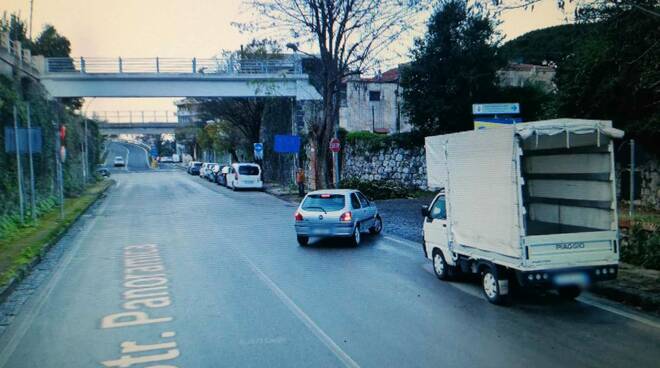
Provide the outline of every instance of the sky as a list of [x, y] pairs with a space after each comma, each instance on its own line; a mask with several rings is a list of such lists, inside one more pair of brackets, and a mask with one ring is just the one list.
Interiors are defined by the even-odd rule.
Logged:
[[[71, 41], [72, 56], [99, 57], [212, 57], [222, 50], [234, 50], [258, 35], [242, 34], [231, 22], [257, 18], [252, 10], [242, 5], [240, 0], [33, 0], [33, 36], [36, 37], [45, 24], [51, 24]], [[544, 0], [531, 11], [521, 9], [506, 12], [501, 18], [500, 30], [509, 40], [532, 30], [565, 23], [565, 14], [556, 8], [556, 0]], [[175, 110], [172, 98], [160, 99], [86, 99], [85, 112], [124, 110]], [[22, 18], [28, 20], [30, 0], [3, 0], [0, 9], [9, 13], [20, 12]], [[423, 36], [423, 32], [402, 39], [398, 49], [405, 50], [411, 45], [413, 36]]]

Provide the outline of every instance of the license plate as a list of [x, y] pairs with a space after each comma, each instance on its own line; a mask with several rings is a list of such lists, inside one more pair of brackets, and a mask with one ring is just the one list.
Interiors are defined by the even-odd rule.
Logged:
[[586, 285], [588, 282], [588, 276], [584, 273], [567, 273], [565, 274], [560, 274], [555, 277], [555, 283], [559, 285]]
[[247, 184], [252, 184], [255, 182], [251, 180], [245, 180], [244, 183]]
[[316, 234], [321, 235], [326, 235], [330, 234], [330, 230], [328, 229], [317, 229], [315, 232]]

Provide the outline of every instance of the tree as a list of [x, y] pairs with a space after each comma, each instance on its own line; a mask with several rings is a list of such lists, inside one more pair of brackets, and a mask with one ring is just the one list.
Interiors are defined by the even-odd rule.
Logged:
[[592, 24], [592, 29], [565, 62], [559, 64], [556, 80], [558, 88], [558, 110], [560, 115], [612, 120], [616, 126], [626, 131], [627, 136], [640, 140], [660, 154], [657, 143], [660, 136], [660, 34], [660, 7], [655, 0], [623, 0], [618, 2], [606, 1], [597, 1], [593, 6], [582, 8], [578, 13], [578, 22]]
[[427, 135], [454, 132], [472, 128], [471, 104], [491, 99], [496, 87], [496, 72], [501, 64], [496, 54], [498, 41], [494, 29], [495, 24], [484, 14], [469, 7], [462, 0], [451, 0], [438, 5], [428, 23], [428, 30], [424, 39], [416, 39], [415, 46], [411, 52], [412, 62], [403, 69], [402, 80], [404, 107], [409, 114], [413, 126], [420, 132]]
[[322, 116], [307, 123], [310, 134], [315, 143], [317, 156], [319, 185], [329, 185], [329, 141], [338, 125], [339, 114], [340, 90], [343, 79], [350, 75], [367, 71], [389, 46], [403, 34], [412, 29], [417, 22], [416, 16], [425, 9], [428, 1], [422, 0], [245, 0], [252, 7], [264, 18], [262, 23], [243, 25], [243, 29], [250, 30], [273, 32], [292, 43], [292, 47], [298, 49], [297, 43], [312, 45], [317, 50], [319, 62], [318, 84], [323, 100]]
[[34, 46], [32, 48], [32, 53], [38, 55], [42, 55], [46, 57], [69, 57], [71, 52], [70, 41], [65, 37], [58, 33], [54, 26], [50, 25], [46, 25], [40, 34], [34, 42]]

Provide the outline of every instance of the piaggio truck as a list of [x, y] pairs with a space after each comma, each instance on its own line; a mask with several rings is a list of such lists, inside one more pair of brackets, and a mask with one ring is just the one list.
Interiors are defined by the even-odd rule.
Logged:
[[502, 127], [426, 137], [425, 144], [427, 166], [428, 186], [438, 191], [431, 204], [422, 208], [423, 222], [423, 248], [425, 256], [432, 261], [434, 272], [439, 279], [447, 280], [461, 273], [480, 274], [483, 294], [490, 303], [501, 304], [507, 300], [513, 282], [520, 286], [556, 289], [563, 298], [575, 298], [592, 283], [616, 278], [618, 270], [619, 246], [613, 139], [622, 138], [623, 132], [612, 127], [611, 122], [579, 119], [555, 119], [543, 121], [507, 125]]

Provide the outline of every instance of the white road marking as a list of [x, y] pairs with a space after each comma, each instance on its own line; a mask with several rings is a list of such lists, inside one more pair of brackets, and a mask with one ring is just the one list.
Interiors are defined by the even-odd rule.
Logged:
[[388, 235], [384, 235], [383, 237], [389, 240], [406, 246], [413, 249], [417, 250], [421, 250], [421, 244], [420, 244], [410, 241], [404, 239], [396, 238], [392, 236]]
[[[50, 295], [53, 291], [65, 272], [69, 271], [68, 267], [74, 257], [78, 252], [81, 245], [89, 233], [94, 227], [97, 221], [102, 216], [94, 216], [81, 232], [77, 236], [74, 244], [68, 251], [50, 279], [46, 284], [40, 293], [31, 295], [31, 299], [38, 301], [27, 308], [22, 312], [23, 318], [16, 321], [17, 324], [14, 332], [5, 346], [0, 352], [0, 366], [4, 367], [31, 325], [32, 325], [36, 317], [47, 302]], [[98, 213], [103, 213], [109, 202], [105, 201], [99, 209]]]
[[127, 155], [126, 154], [126, 159], [124, 167], [125, 171], [128, 171], [129, 159], [130, 154], [130, 150], [124, 145], [121, 146], [125, 149], [126, 149]]
[[280, 300], [325, 346], [342, 362], [345, 367], [359, 368], [359, 365], [345, 352], [298, 306], [266, 275], [258, 268], [246, 257], [241, 254], [242, 257], [250, 267], [264, 283]]
[[649, 318], [636, 314], [625, 311], [619, 308], [613, 307], [597, 301], [592, 298], [587, 298], [582, 296], [575, 299], [580, 302], [602, 310], [610, 312], [618, 315], [635, 321], [654, 328], [660, 329], [660, 323]]

